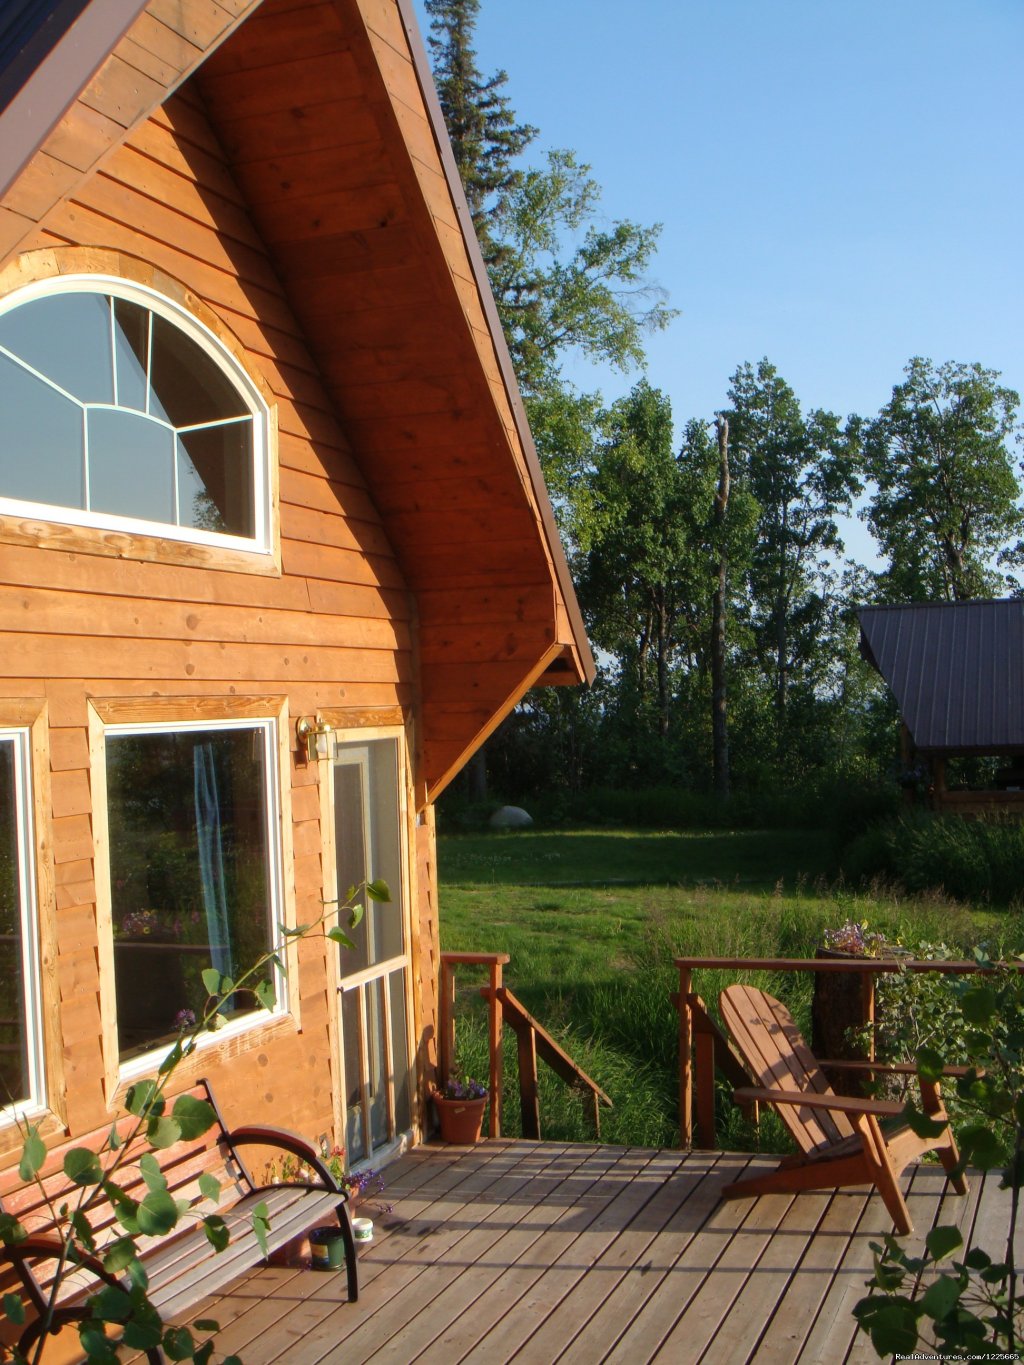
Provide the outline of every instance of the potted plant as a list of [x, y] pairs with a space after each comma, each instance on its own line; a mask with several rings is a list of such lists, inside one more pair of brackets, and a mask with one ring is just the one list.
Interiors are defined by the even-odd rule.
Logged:
[[472, 1144], [480, 1140], [484, 1111], [487, 1101], [487, 1087], [481, 1082], [471, 1078], [452, 1077], [440, 1090], [435, 1090], [433, 1097], [439, 1120], [442, 1139], [449, 1143]]

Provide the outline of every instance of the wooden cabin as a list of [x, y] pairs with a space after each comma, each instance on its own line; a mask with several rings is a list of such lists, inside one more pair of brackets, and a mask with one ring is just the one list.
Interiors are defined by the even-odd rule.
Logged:
[[[1024, 601], [1003, 600], [873, 606], [859, 610], [861, 652], [891, 687], [901, 715], [902, 780], [908, 801], [913, 803], [922, 787], [929, 806], [936, 811], [970, 817], [1024, 815]], [[967, 783], [951, 779], [950, 762], [954, 759], [998, 758], [991, 781]]]
[[174, 1083], [208, 1075], [229, 1121], [273, 1122], [346, 1144], [350, 1163], [380, 1159], [424, 1133], [424, 1094], [434, 1058], [438, 939], [433, 801], [530, 686], [585, 681], [594, 668], [409, 0], [13, 0], [0, 17], [0, 813], [0, 1067], [8, 1092], [0, 1118], [0, 1166], [21, 1148], [14, 1114], [30, 1114], [50, 1141], [97, 1128], [204, 1002], [203, 966], [235, 974], [366, 876], [390, 882], [392, 902], [371, 905], [350, 951], [315, 933], [281, 948], [287, 967], [270, 1013], [242, 991]]

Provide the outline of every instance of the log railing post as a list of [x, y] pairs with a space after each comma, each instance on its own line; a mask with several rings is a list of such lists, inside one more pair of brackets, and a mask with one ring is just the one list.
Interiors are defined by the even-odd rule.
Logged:
[[868, 1038], [868, 1055], [867, 1060], [871, 1061], [875, 1059], [875, 1036], [874, 1032], [876, 987], [876, 978], [874, 972], [864, 972], [861, 977], [861, 994], [862, 1020], [864, 1027], [869, 1029]]
[[502, 1049], [502, 1025], [503, 1019], [501, 1003], [498, 993], [502, 985], [502, 962], [494, 959], [489, 965], [489, 992], [488, 1015], [490, 1108], [489, 1137], [496, 1138], [501, 1137], [502, 1079], [503, 1054]]
[[689, 999], [691, 991], [692, 973], [689, 967], [680, 965], [679, 970], [679, 1100], [680, 1144], [685, 1150], [692, 1145], [692, 1045], [693, 1035], [692, 1014]]
[[455, 984], [454, 966], [442, 954], [439, 981], [439, 1054], [438, 1061], [439, 1081], [442, 1089], [449, 1080], [454, 1059], [454, 1040], [455, 1020], [454, 1016]]
[[517, 1041], [520, 1093], [522, 1137], [537, 1140], [541, 1138], [536, 1036], [536, 1031], [531, 1027], [517, 1029]]

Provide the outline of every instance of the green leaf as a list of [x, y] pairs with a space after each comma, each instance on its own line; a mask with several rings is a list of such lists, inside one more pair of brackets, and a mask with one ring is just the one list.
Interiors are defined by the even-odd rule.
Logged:
[[872, 1314], [867, 1324], [872, 1343], [878, 1355], [883, 1357], [893, 1354], [910, 1354], [914, 1349], [918, 1341], [917, 1318], [910, 1300], [903, 1299], [891, 1299], [880, 1306]]
[[203, 970], [201, 974], [204, 987], [208, 995], [213, 996], [218, 995], [221, 979], [221, 973], [215, 968], [211, 967]]
[[19, 1165], [19, 1177], [26, 1182], [32, 1180], [43, 1164], [46, 1154], [46, 1147], [39, 1135], [38, 1128], [33, 1125], [28, 1125], [22, 1149], [21, 1159]]
[[118, 1357], [114, 1343], [107, 1338], [101, 1327], [90, 1321], [79, 1326], [79, 1338], [83, 1349], [87, 1355], [88, 1365], [117, 1365]]
[[241, 1358], [233, 1354], [224, 1358], [222, 1364], [223, 1365], [242, 1365]]
[[349, 928], [354, 929], [360, 924], [364, 916], [365, 910], [364, 904], [360, 902], [355, 904], [351, 907], [348, 919]]
[[117, 1274], [128, 1267], [137, 1254], [135, 1243], [131, 1237], [122, 1237], [109, 1245], [104, 1251], [103, 1260], [104, 1267], [110, 1274]]
[[992, 1169], [1000, 1164], [1002, 1149], [999, 1140], [984, 1124], [978, 1123], [960, 1129], [960, 1142], [962, 1159], [984, 1170]]
[[387, 882], [381, 878], [371, 882], [366, 885], [366, 893], [371, 900], [386, 903], [391, 901], [391, 893]]
[[212, 1356], [214, 1345], [213, 1341], [208, 1341], [196, 1349], [193, 1357], [194, 1365], [207, 1365]]
[[269, 1254], [267, 1234], [270, 1228], [269, 1211], [267, 1204], [262, 1201], [252, 1209], [251, 1218], [253, 1230], [264, 1257]]
[[933, 1229], [926, 1235], [926, 1246], [929, 1254], [936, 1262], [944, 1259], [962, 1246], [963, 1242], [962, 1236], [958, 1228], [954, 1226], [943, 1225]]
[[208, 1131], [217, 1122], [215, 1110], [208, 1102], [187, 1094], [178, 1097], [173, 1104], [172, 1117], [179, 1127], [181, 1138], [187, 1141], [195, 1139]]
[[160, 1065], [158, 1074], [162, 1076], [168, 1075], [174, 1071], [185, 1055], [192, 1050], [193, 1045], [183, 1048], [180, 1038], [174, 1044], [162, 1061]]
[[300, 937], [310, 932], [314, 925], [313, 923], [308, 923], [290, 928], [282, 923], [278, 925], [281, 935], [285, 938]]
[[83, 1186], [100, 1184], [103, 1180], [103, 1169], [96, 1154], [86, 1148], [73, 1148], [65, 1154], [63, 1165], [64, 1172], [73, 1183]]
[[276, 993], [273, 983], [268, 980], [262, 980], [256, 984], [254, 990], [257, 998], [262, 1006], [270, 1012], [275, 1008], [277, 1002]]
[[958, 1306], [962, 1290], [958, 1280], [948, 1275], [940, 1275], [928, 1287], [921, 1299], [921, 1306], [925, 1315], [934, 1320], [942, 1320]]
[[155, 1157], [150, 1153], [146, 1153], [139, 1159], [139, 1169], [149, 1190], [163, 1191], [167, 1189], [167, 1181]]
[[125, 1095], [124, 1104], [127, 1111], [134, 1116], [142, 1117], [148, 1113], [152, 1107], [157, 1106], [162, 1113], [162, 1102], [158, 1094], [158, 1085], [153, 1079], [145, 1079], [129, 1087]]
[[216, 1332], [220, 1330], [220, 1325], [218, 1321], [210, 1319], [195, 1320], [193, 1325], [196, 1331], [207, 1333]]
[[339, 927], [335, 926], [327, 931], [327, 938], [332, 941], [346, 948], [351, 949], [355, 949], [355, 943], [346, 932]]
[[214, 1032], [218, 1031], [226, 1026], [228, 1022], [227, 1018], [222, 1014], [218, 1012], [213, 1015], [208, 1024], [210, 1031]]
[[981, 1247], [972, 1247], [966, 1254], [963, 1259], [963, 1264], [969, 1269], [979, 1271], [987, 1269], [991, 1264], [991, 1257]]
[[943, 1134], [948, 1126], [945, 1122], [933, 1119], [916, 1108], [909, 1100], [904, 1106], [902, 1118], [916, 1135], [923, 1138], [930, 1138], [937, 1137]]
[[119, 1133], [116, 1121], [111, 1126], [107, 1139], [107, 1146], [112, 1151], [117, 1151], [122, 1145], [122, 1140]]
[[919, 1075], [925, 1080], [938, 1081], [943, 1077], [944, 1059], [936, 1050], [928, 1047], [923, 1047], [916, 1052], [916, 1064]]
[[24, 1305], [19, 1295], [15, 1293], [4, 1293], [3, 1298], [3, 1307], [6, 1317], [12, 1324], [19, 1325], [23, 1324], [25, 1320]]
[[998, 1003], [995, 991], [985, 983], [975, 983], [965, 992], [960, 1001], [961, 1009], [967, 1023], [983, 1026], [989, 1024], [995, 1016]]
[[178, 1223], [179, 1213], [176, 1201], [166, 1192], [150, 1192], [139, 1205], [137, 1220], [141, 1232], [147, 1235], [161, 1235], [171, 1230]]
[[203, 1218], [205, 1235], [210, 1243], [218, 1253], [223, 1251], [228, 1245], [230, 1241], [230, 1234], [224, 1219], [217, 1215], [208, 1215]]
[[162, 1338], [162, 1324], [158, 1315], [154, 1312], [144, 1317], [137, 1316], [125, 1326], [123, 1337], [124, 1345], [139, 1350], [149, 1350], [160, 1346]]
[[198, 1179], [199, 1188], [204, 1198], [216, 1204], [219, 1200], [221, 1189], [221, 1183], [209, 1172], [202, 1172]]
[[181, 1138], [181, 1129], [176, 1119], [168, 1117], [161, 1117], [154, 1115], [149, 1118], [147, 1125], [147, 1136], [150, 1143], [154, 1148], [161, 1150], [171, 1147]]
[[142, 1261], [137, 1258], [129, 1263], [127, 1267], [128, 1276], [133, 1286], [144, 1292], [148, 1289], [149, 1283], [148, 1275]]
[[15, 1216], [6, 1212], [0, 1212], [0, 1239], [6, 1246], [14, 1246], [28, 1238], [28, 1231], [21, 1224]]
[[91, 1253], [95, 1251], [96, 1245], [93, 1230], [84, 1212], [77, 1209], [71, 1216], [71, 1224], [79, 1241], [84, 1248]]
[[100, 1320], [106, 1322], [124, 1322], [132, 1315], [133, 1303], [128, 1293], [116, 1286], [104, 1286], [99, 1292], [89, 1298], [88, 1302], [91, 1312]]
[[177, 1361], [190, 1360], [193, 1356], [195, 1344], [191, 1333], [187, 1327], [168, 1327], [165, 1332], [163, 1338], [163, 1348], [164, 1352], [170, 1360]]

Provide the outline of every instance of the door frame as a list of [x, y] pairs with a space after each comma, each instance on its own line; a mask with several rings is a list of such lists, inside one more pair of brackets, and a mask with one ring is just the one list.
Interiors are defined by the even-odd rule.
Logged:
[[[416, 881], [414, 807], [408, 734], [405, 725], [391, 724], [347, 726], [339, 715], [332, 734], [329, 755], [318, 761], [324, 902], [336, 900], [339, 895], [335, 831], [334, 744], [369, 744], [380, 739], [395, 741], [398, 765], [398, 825], [407, 956], [406, 1017], [408, 1055], [410, 1060], [412, 1133], [395, 1133], [395, 1139], [356, 1164], [363, 1165], [404, 1149], [410, 1135], [417, 1141], [421, 1130], [419, 1056], [417, 1043], [422, 1027], [422, 1003], [417, 985], [419, 978], [418, 902]], [[328, 1023], [332, 1072], [331, 1099], [336, 1143], [344, 1142], [346, 1131], [346, 1084], [341, 1016], [342, 974], [338, 947], [328, 941], [327, 980], [329, 996]]]

